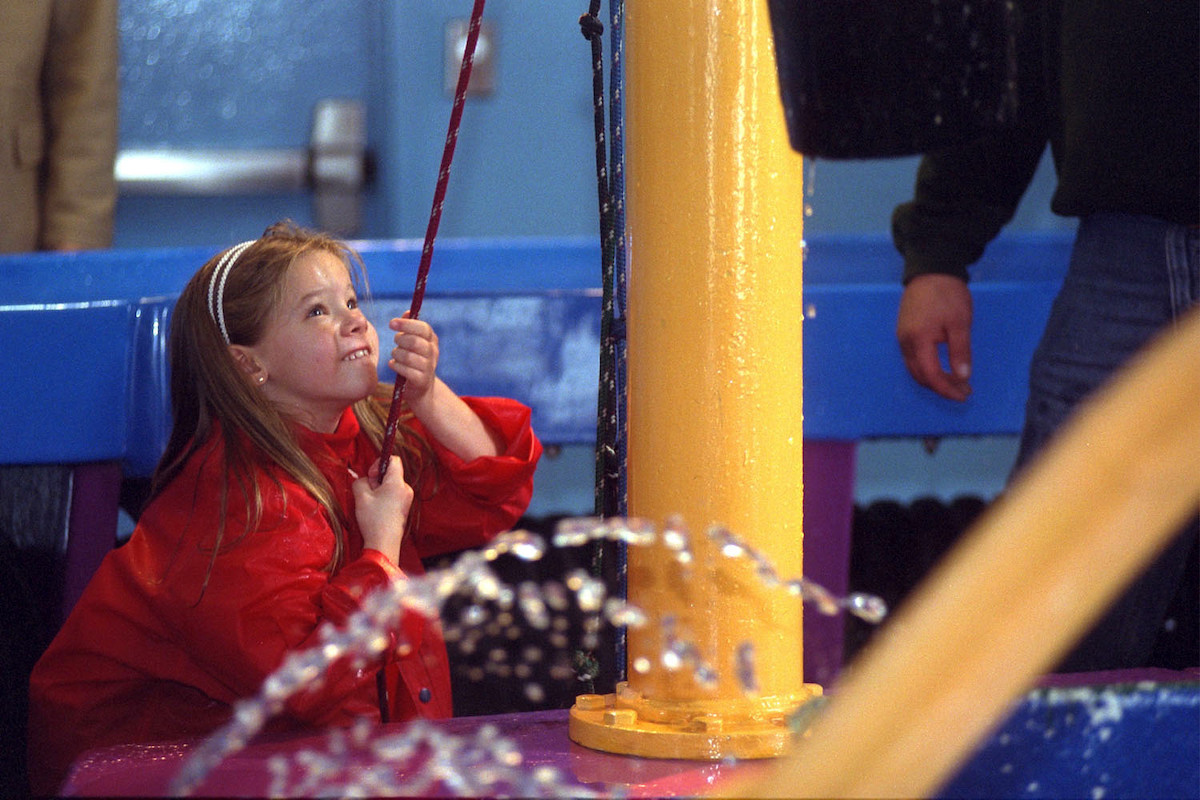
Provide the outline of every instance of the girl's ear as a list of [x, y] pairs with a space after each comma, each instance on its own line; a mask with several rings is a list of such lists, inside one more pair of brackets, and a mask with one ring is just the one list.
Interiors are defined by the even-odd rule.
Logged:
[[252, 383], [261, 384], [267, 380], [267, 372], [250, 350], [241, 345], [229, 345], [228, 349], [235, 362]]

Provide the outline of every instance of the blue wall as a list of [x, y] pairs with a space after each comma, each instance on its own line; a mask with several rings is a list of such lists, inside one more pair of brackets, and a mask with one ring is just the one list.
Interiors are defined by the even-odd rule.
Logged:
[[[452, 19], [469, 17], [472, 4], [466, 0], [304, 0], [123, 0], [121, 7], [121, 148], [289, 148], [306, 146], [314, 102], [323, 97], [348, 97], [365, 101], [378, 177], [370, 192], [363, 238], [421, 238], [426, 226], [452, 102], [443, 89], [445, 27]], [[464, 113], [439, 236], [589, 235], [597, 232], [590, 84], [590, 48], [578, 31], [579, 8], [554, 0], [490, 0], [484, 15], [496, 32], [495, 90], [489, 95], [469, 98]], [[256, 234], [281, 215], [311, 223], [310, 203], [303, 195], [263, 197], [190, 198], [123, 197], [119, 205], [116, 246], [224, 245]]]
[[[444, 28], [450, 20], [470, 16], [469, 0], [305, 0], [123, 0], [121, 7], [122, 84], [121, 148], [176, 147], [272, 148], [305, 146], [314, 101], [331, 95], [365, 100], [379, 175], [369, 194], [369, 212], [362, 238], [421, 238], [424, 234], [450, 110], [450, 99], [443, 90]], [[495, 91], [467, 101], [440, 231], [445, 236], [591, 235], [597, 232], [589, 47], [578, 31], [578, 8], [557, 0], [489, 0], [485, 16], [496, 31]], [[261, 198], [122, 198], [117, 228], [117, 246], [220, 245], [255, 234], [278, 215], [310, 220], [310, 204], [304, 195]], [[892, 207], [910, 194], [917, 159], [810, 163], [806, 190], [812, 211], [805, 228], [811, 238], [827, 233], [886, 233]], [[1011, 227], [1014, 231], [1063, 229], [1073, 224], [1048, 212], [1053, 172], [1045, 162]]]

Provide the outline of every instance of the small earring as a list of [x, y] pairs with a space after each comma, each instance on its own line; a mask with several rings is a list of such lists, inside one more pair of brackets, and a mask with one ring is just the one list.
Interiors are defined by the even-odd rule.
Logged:
[[266, 376], [264, 375], [259, 375], [257, 378], [257, 383], [261, 385], [262, 384], [266, 381]]

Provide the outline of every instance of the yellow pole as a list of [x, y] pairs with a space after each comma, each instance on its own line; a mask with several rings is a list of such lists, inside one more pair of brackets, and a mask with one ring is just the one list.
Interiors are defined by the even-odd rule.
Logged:
[[[725, 557], [705, 534], [710, 525], [723, 524], [789, 579], [802, 575], [802, 163], [788, 142], [779, 93], [766, 3], [750, 0], [715, 5], [694, 0], [627, 0], [625, 21], [627, 241], [631, 267], [628, 298], [629, 514], [661, 523], [680, 514], [691, 532], [693, 561], [684, 565], [667, 545], [629, 549], [629, 600], [650, 615], [650, 625], [629, 631], [629, 678], [612, 696], [580, 696], [571, 713], [571, 739], [596, 749], [646, 756], [719, 759], [777, 756], [789, 740], [785, 716], [821, 689], [803, 683], [800, 599], [760, 580], [749, 560]], [[690, 662], [675, 666], [668, 657], [674, 640]]]

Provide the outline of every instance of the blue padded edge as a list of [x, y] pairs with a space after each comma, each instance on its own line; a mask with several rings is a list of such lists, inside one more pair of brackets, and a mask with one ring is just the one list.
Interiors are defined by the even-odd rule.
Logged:
[[1034, 690], [1022, 699], [1006, 720], [936, 795], [943, 798], [1088, 798], [1098, 800], [1113, 798], [1200, 798], [1200, 683], [1147, 683]]
[[[0, 463], [63, 463], [122, 458], [130, 475], [149, 474], [169, 432], [165, 347], [170, 308], [188, 278], [218, 250], [202, 247], [149, 250], [26, 254], [0, 257], [0, 368], [11, 378], [3, 409], [8, 427], [23, 432], [0, 441]], [[1008, 434], [1019, 430], [1026, 390], [1028, 361], [1066, 265], [1070, 236], [1038, 234], [999, 240], [991, 246], [973, 273], [976, 307], [974, 396], [964, 405], [945, 401], [916, 386], [904, 370], [893, 336], [901, 261], [885, 236], [831, 236], [809, 241], [805, 265], [804, 392], [806, 438], [854, 440], [875, 437]], [[422, 316], [437, 326], [443, 345], [442, 374], [460, 393], [510, 395], [534, 407], [534, 424], [548, 443], [581, 444], [594, 442], [599, 338], [599, 246], [589, 238], [450, 239], [436, 246]], [[408, 307], [420, 255], [420, 241], [353, 242], [367, 266], [373, 299], [367, 309], [379, 327]]]
[[0, 464], [73, 463], [117, 459], [124, 454], [133, 349], [132, 305], [124, 300], [100, 303], [0, 307], [0, 361], [7, 385], [0, 395], [0, 419], [4, 420], [4, 432], [0, 439]]

